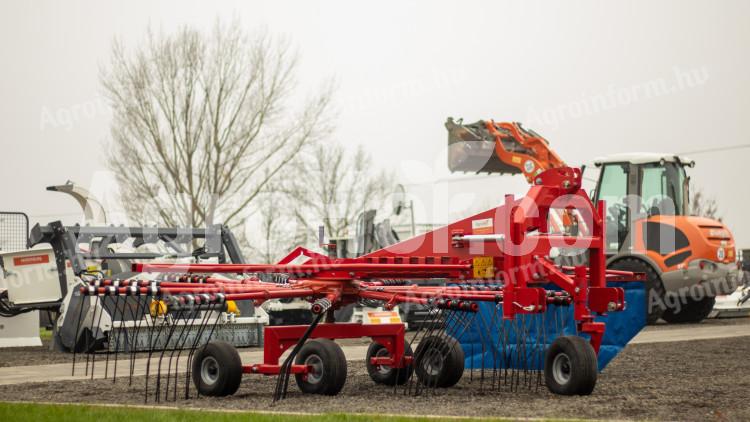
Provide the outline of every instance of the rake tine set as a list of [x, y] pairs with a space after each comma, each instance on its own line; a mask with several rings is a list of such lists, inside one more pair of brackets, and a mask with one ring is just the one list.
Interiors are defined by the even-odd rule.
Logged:
[[[85, 375], [93, 379], [96, 375], [97, 354], [105, 354], [103, 377], [107, 379], [111, 377], [114, 384], [117, 380], [120, 351], [128, 355], [128, 382], [131, 386], [140, 366], [144, 368], [144, 401], [148, 402], [151, 395], [156, 403], [165, 400], [177, 400], [180, 371], [185, 372], [185, 400], [191, 396], [189, 391], [192, 359], [196, 351], [208, 341], [226, 308], [226, 301], [223, 294], [173, 294], [161, 292], [161, 281], [141, 280], [109, 280], [99, 277], [88, 280], [88, 284], [79, 289], [80, 306], [76, 323], [76, 346], [73, 350], [73, 363], [72, 374], [76, 375], [77, 354], [82, 353], [86, 354]], [[103, 320], [110, 320], [111, 334], [104, 340], [97, 338], [97, 328], [105, 326]], [[153, 378], [155, 388], [149, 389]], [[110, 376], [110, 360], [112, 360], [112, 371]]]
[[[348, 363], [337, 339], [371, 337], [365, 363], [372, 380], [408, 395], [427, 396], [460, 383], [466, 369], [470, 370], [467, 383], [478, 383], [479, 392], [501, 390], [537, 390], [543, 384], [555, 394], [590, 394], [595, 385], [605, 325], [598, 317], [625, 310], [624, 288], [607, 286], [607, 282], [641, 281], [644, 275], [604, 269], [604, 203], [594, 205], [580, 187], [581, 175], [578, 169], [560, 168], [541, 173], [526, 197], [517, 200], [508, 195], [503, 205], [359, 258], [333, 258], [299, 247], [277, 264], [205, 264], [141, 263], [132, 265], [135, 273], [158, 274], [154, 280], [89, 278], [77, 292], [80, 304], [75, 352], [86, 353], [86, 374], [94, 378], [96, 354], [107, 353], [103, 375], [109, 376], [109, 353], [114, 353], [114, 383], [119, 349], [129, 353], [129, 384], [140, 366], [145, 366], [145, 401], [176, 400], [180, 370], [185, 372], [185, 398], [190, 398], [190, 380], [201, 396], [229, 396], [239, 389], [243, 375], [277, 376], [272, 401], [286, 399], [292, 376], [303, 394], [337, 395], [345, 385]], [[313, 323], [306, 325], [265, 327], [263, 362], [243, 364], [234, 346], [214, 338], [218, 327], [232, 327], [230, 305], [241, 301], [257, 306], [274, 299], [300, 299], [310, 302]], [[408, 337], [403, 323], [365, 324], [335, 321], [334, 310], [360, 302], [391, 310], [403, 303], [421, 307], [426, 311], [423, 322]], [[552, 208], [560, 198], [585, 207], [577, 213], [590, 219], [585, 236], [549, 233]], [[554, 248], [581, 247], [580, 241], [587, 242], [588, 265], [559, 266], [550, 257]], [[420, 283], [424, 281], [444, 280], [437, 284]]]

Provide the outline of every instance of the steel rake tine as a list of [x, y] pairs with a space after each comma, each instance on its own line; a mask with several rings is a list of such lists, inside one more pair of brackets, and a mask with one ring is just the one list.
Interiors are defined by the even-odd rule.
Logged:
[[[129, 368], [129, 385], [132, 385], [133, 377], [135, 369], [135, 357], [138, 350], [138, 335], [142, 326], [143, 320], [147, 320], [146, 313], [146, 309], [148, 305], [148, 301], [147, 297], [135, 296], [134, 298], [136, 302], [135, 311], [131, 306], [130, 309], [131, 317], [133, 318], [134, 324], [132, 338], [129, 344], [130, 351]], [[146, 322], [146, 323], [148, 327], [148, 322]]]
[[217, 313], [217, 315], [214, 321], [207, 337], [206, 343], [210, 342], [210, 340], [221, 316], [221, 313]]
[[472, 342], [471, 344], [470, 342], [471, 351], [470, 353], [472, 357], [471, 362], [471, 367], [469, 370], [470, 377], [469, 382], [471, 385], [473, 382], [473, 378], [475, 363], [474, 342]]
[[[114, 361], [116, 366], [117, 354], [116, 355], [117, 348], [116, 342], [119, 341], [112, 338], [108, 338], [107, 343], [105, 369], [105, 380], [108, 376], [109, 362], [110, 349], [113, 341], [115, 342], [115, 348], [114, 346], [115, 354]], [[112, 316], [112, 322], [110, 334], [112, 330], [114, 330], [116, 318], [119, 312], [118, 308], [120, 296], [116, 295], [115, 299], [114, 308]], [[116, 371], [113, 377], [113, 384], [116, 377]], [[117, 337], [119, 337], [120, 331], [117, 332]]]
[[[421, 341], [420, 342], [430, 337], [442, 319], [443, 310], [439, 308], [434, 308], [435, 312], [428, 328], [426, 329]], [[422, 362], [426, 351], [426, 345], [419, 349], [419, 353], [415, 353], [415, 362]], [[414, 395], [419, 395], [422, 390], [422, 383], [419, 379], [414, 385]]]
[[[450, 337], [455, 340], [445, 352], [444, 358], [451, 355], [456, 347], [460, 347], [459, 340], [464, 334], [469, 325], [475, 320], [476, 314], [469, 315], [469, 313], [461, 311], [456, 311], [448, 310], [447, 313], [449, 321], [443, 331], [439, 332], [438, 336], [442, 336], [443, 339]], [[433, 387], [433, 393], [437, 387], [437, 380], [436, 378]]]
[[[444, 328], [436, 328], [436, 331], [430, 334], [429, 338], [431, 339], [435, 337], [440, 338], [441, 334], [445, 333], [444, 329], [447, 328], [448, 323], [445, 322], [447, 318], [445, 314], [449, 312], [444, 310], [440, 312], [440, 317], [435, 320], [439, 321], [438, 327], [443, 326]], [[432, 344], [428, 343], [423, 347], [424, 353], [421, 359], [429, 363], [431, 358], [435, 357], [436, 353], [440, 353], [436, 346], [434, 340]], [[436, 384], [436, 379], [432, 382], [428, 381], [422, 385], [425, 395], [429, 395], [432, 389], [434, 389]]]
[[123, 303], [122, 313], [119, 308], [120, 302], [120, 294], [115, 299], [115, 311], [113, 316], [112, 314], [112, 326], [111, 330], [115, 329], [116, 316], [120, 314], [120, 326], [117, 331], [117, 336], [113, 339], [107, 339], [107, 362], [104, 371], [104, 376], [106, 379], [109, 366], [109, 353], [112, 348], [112, 344], [114, 341], [114, 351], [115, 355], [114, 360], [112, 363], [112, 383], [114, 384], [117, 380], [117, 359], [118, 351], [120, 348], [120, 336], [122, 336], [122, 324], [125, 317], [125, 307]]
[[[445, 310], [443, 313], [442, 324], [445, 328], [439, 329], [435, 335], [439, 339], [446, 339], [449, 335], [449, 331], [453, 331], [454, 327], [459, 324], [461, 317], [455, 311]], [[440, 355], [444, 361], [451, 353], [451, 347], [447, 350], [441, 350], [436, 346], [426, 350], [426, 352], [431, 358]], [[429, 382], [425, 389], [426, 394], [436, 391], [438, 379], [436, 376], [430, 385]]]
[[[420, 324], [418, 329], [415, 330], [409, 342], [409, 347], [414, 351], [414, 345], [419, 335], [424, 329], [428, 324], [434, 308], [430, 308], [425, 314]], [[411, 391], [411, 387], [415, 377], [413, 372], [409, 379], [407, 381], [404, 386], [404, 395]], [[416, 356], [412, 356], [412, 365], [416, 370]], [[394, 392], [397, 387], [398, 386], [394, 386]]]
[[83, 315], [84, 305], [84, 301], [88, 301], [88, 296], [80, 295], [81, 299], [79, 305], [80, 305], [79, 314], [74, 337], [73, 342], [72, 350], [73, 354], [72, 361], [72, 369], [71, 376], [74, 376], [75, 374], [76, 356], [78, 347], [80, 332], [80, 328]]
[[179, 355], [186, 342], [187, 335], [186, 334], [186, 330], [189, 325], [187, 320], [194, 314], [195, 310], [190, 310], [181, 321], [182, 325], [180, 333], [177, 338], [175, 345], [170, 354], [168, 365], [167, 380], [165, 390], [165, 400], [168, 400], [170, 377], [173, 358], [176, 352], [177, 354], [177, 359], [175, 363], [175, 396], [176, 394], [176, 387], [178, 378], [179, 364]]
[[[493, 346], [490, 331], [494, 325], [494, 321], [495, 313], [493, 313], [491, 323], [488, 325], [484, 316], [481, 312], [478, 312], [479, 316], [474, 316], [475, 321], [478, 317], [480, 326], [479, 335], [482, 346], [481, 378], [480, 383], [480, 390], [482, 392], [485, 373], [485, 356], [488, 345], [493, 358], [493, 374], [491, 387], [494, 389], [494, 383], [496, 367], [497, 351]], [[489, 335], [490, 337], [489, 342], [486, 340], [485, 335]]]
[[[113, 383], [116, 382], [118, 362], [119, 358], [120, 343], [124, 334], [124, 343], [127, 343], [128, 339], [128, 334], [127, 325], [125, 322], [125, 315], [126, 309], [129, 309], [128, 303], [128, 299], [126, 296], [122, 304], [122, 309], [120, 313], [121, 317], [117, 337], [115, 341], [115, 358], [113, 366]], [[132, 316], [132, 309], [131, 314]]]
[[543, 379], [542, 375], [544, 370], [548, 340], [547, 335], [547, 319], [549, 310], [542, 314], [541, 325], [542, 323], [542, 340], [540, 357], [539, 364], [540, 371], [538, 372], [537, 379], [537, 385], [536, 389], [538, 392], [540, 384], [542, 386]]
[[[86, 373], [88, 376], [89, 357], [91, 360], [91, 379], [94, 380], [95, 358], [96, 338], [95, 329], [100, 326], [101, 322], [102, 316], [104, 312], [103, 300], [101, 296], [97, 295], [94, 304], [94, 313], [92, 319], [92, 324], [90, 330], [91, 335], [90, 338], [93, 342], [89, 347], [88, 344], [89, 339], [87, 336], [87, 364]], [[96, 319], [97, 308], [101, 308], [99, 312], [99, 317], [95, 326], [94, 323]]]
[[[91, 352], [92, 360], [92, 370], [91, 377], [93, 380], [95, 371], [96, 353], [96, 335], [93, 329], [92, 330], [93, 343]], [[101, 321], [103, 316], [106, 311], [104, 304], [104, 299], [105, 301], [106, 296], [100, 296], [99, 299], [99, 305], [101, 308], [99, 313], [99, 317], [96, 324], [93, 328], [96, 329], [101, 326]], [[106, 380], [106, 373], [105, 378]]]
[[[498, 361], [499, 351], [496, 344], [490, 333], [490, 337], [493, 353], [493, 367], [492, 380], [491, 385], [493, 390], [495, 389], [498, 373]], [[495, 332], [495, 329], [498, 307], [496, 303], [493, 308], [492, 318], [490, 322], [489, 333]], [[498, 332], [498, 339], [500, 335]]]
[[145, 319], [145, 308], [147, 300], [139, 296], [135, 296], [135, 306], [129, 308], [133, 322], [133, 326], [131, 331], [131, 335], [128, 339], [129, 369], [128, 367], [129, 385], [132, 385], [135, 363], [135, 356], [138, 349], [138, 336], [142, 322], [142, 319]]
[[[435, 336], [439, 339], [445, 340], [446, 338], [451, 337], [458, 342], [458, 338], [462, 335], [463, 331], [457, 332], [456, 327], [458, 326], [468, 318], [463, 312], [448, 310], [443, 310], [441, 320], [443, 321], [442, 328], [438, 330]], [[435, 347], [427, 350], [426, 352], [431, 357], [437, 356], [435, 354], [440, 354], [443, 359], [447, 358], [453, 351], [456, 343], [454, 343], [446, 350], [442, 351]], [[436, 392], [438, 380], [436, 376], [431, 385], [428, 383], [425, 388], [426, 393]], [[457, 333], [455, 337], [448, 333]]]
[[[203, 312], [200, 325], [187, 358], [186, 384], [185, 393], [185, 399], [189, 399], [189, 391], [190, 379], [192, 371], [192, 362], [194, 354], [202, 340], [203, 334], [210, 318], [210, 316], [213, 311], [213, 305], [209, 305], [209, 308]], [[175, 395], [176, 393], [176, 385], [175, 387]]]
[[[157, 404], [160, 400], [160, 391], [161, 383], [162, 365], [163, 359], [166, 352], [171, 346], [170, 345], [172, 338], [177, 327], [175, 320], [179, 321], [184, 311], [185, 310], [180, 309], [177, 314], [177, 318], [171, 318], [173, 320], [168, 324], [170, 325], [166, 339], [160, 353], [157, 368], [157, 376], [155, 390], [155, 401]], [[165, 325], [170, 318], [171, 316], [165, 313]]]
[[288, 390], [288, 386], [291, 374], [290, 370], [293, 363], [294, 359], [301, 349], [302, 346], [314, 329], [317, 326], [324, 316], [324, 313], [319, 314], [314, 323], [303, 336], [298, 344], [300, 348], [297, 348], [291, 352], [288, 358], [289, 364], [286, 366], [283, 380], [284, 384], [281, 399], [285, 398]]
[[273, 398], [273, 403], [285, 398], [290, 374], [289, 370], [290, 370], [293, 361], [305, 342], [309, 337], [324, 315], [324, 313], [319, 313], [313, 320], [290, 353], [282, 364]]
[[[149, 336], [148, 353], [146, 365], [145, 388], [145, 402], [148, 403], [148, 382], [150, 374], [150, 370], [152, 357], [157, 345], [156, 344], [157, 340], [161, 337], [161, 334], [167, 321], [162, 321], [158, 327], [158, 331], [155, 336], [153, 334], [156, 323], [156, 319], [154, 319], [152, 325], [151, 330], [149, 330]], [[157, 314], [156, 318], [158, 318], [158, 311], [161, 304], [157, 303]]]

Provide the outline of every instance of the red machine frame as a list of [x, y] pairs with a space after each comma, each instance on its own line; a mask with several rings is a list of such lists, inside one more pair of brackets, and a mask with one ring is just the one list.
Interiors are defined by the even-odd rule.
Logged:
[[[578, 332], [589, 336], [592, 347], [598, 353], [605, 327], [604, 323], [594, 321], [595, 315], [625, 309], [624, 293], [621, 288], [607, 287], [605, 282], [643, 279], [629, 272], [606, 270], [604, 254], [604, 202], [593, 205], [581, 186], [581, 170], [563, 167], [549, 170], [539, 175], [526, 197], [517, 200], [507, 195], [503, 205], [359, 258], [333, 259], [298, 247], [277, 265], [214, 264], [133, 264], [135, 272], [185, 273], [172, 281], [100, 280], [81, 290], [86, 295], [152, 295], [173, 300], [172, 306], [224, 303], [230, 300], [252, 300], [257, 305], [271, 299], [286, 298], [303, 298], [312, 302], [312, 312], [317, 315], [327, 315], [329, 320], [314, 327], [309, 336], [333, 339], [368, 337], [388, 348], [389, 357], [373, 357], [370, 363], [398, 368], [411, 363], [404, 351], [404, 326], [400, 324], [374, 325], [333, 323], [332, 311], [338, 307], [364, 299], [383, 301], [388, 309], [402, 302], [425, 304], [439, 308], [475, 312], [479, 302], [503, 303], [503, 318], [509, 320], [520, 314], [544, 313], [550, 303], [573, 305]], [[308, 326], [265, 327], [264, 363], [243, 365], [243, 373], [275, 375], [283, 371], [278, 359], [302, 338]], [[549, 233], [549, 214], [552, 209], [574, 210], [585, 220], [588, 233], [573, 235]], [[562, 267], [555, 265], [549, 257], [553, 248], [583, 247], [589, 251], [588, 266]], [[287, 284], [265, 283], [255, 276], [239, 280], [197, 275], [201, 273], [283, 273], [291, 276]], [[443, 278], [469, 287], [450, 286], [391, 285], [381, 279], [413, 280], [428, 278]], [[303, 365], [291, 365], [290, 373], [307, 373], [310, 369]], [[308, 261], [298, 266], [291, 263], [303, 254]], [[561, 289], [551, 292], [542, 286], [549, 282]], [[480, 270], [477, 258], [491, 263]]]

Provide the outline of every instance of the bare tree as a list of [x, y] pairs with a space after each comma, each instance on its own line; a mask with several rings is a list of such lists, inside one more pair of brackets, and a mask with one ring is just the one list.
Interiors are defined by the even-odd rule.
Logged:
[[333, 143], [315, 145], [313, 152], [301, 155], [295, 160], [294, 169], [298, 177], [290, 178], [283, 191], [293, 200], [295, 217], [308, 231], [308, 239], [317, 239], [318, 226], [323, 225], [328, 236], [333, 237], [352, 236], [353, 226], [359, 214], [368, 209], [379, 209], [392, 190], [393, 178], [384, 172], [375, 172], [370, 157], [360, 148], [349, 154], [341, 145]]
[[[172, 226], [200, 226], [217, 221], [232, 225], [244, 219], [249, 205], [254, 202], [281, 171], [303, 148], [318, 139], [329, 130], [328, 112], [331, 88], [322, 89], [305, 102], [294, 95], [296, 54], [291, 53], [287, 43], [275, 39], [264, 33], [248, 34], [236, 23], [225, 25], [218, 21], [208, 35], [187, 26], [173, 34], [155, 34], [150, 31], [145, 46], [130, 53], [119, 42], [114, 44], [110, 67], [102, 72], [102, 83], [113, 108], [112, 135], [109, 162], [121, 188], [123, 202], [131, 219], [139, 223], [160, 223]], [[302, 105], [298, 110], [290, 106], [293, 100]]]
[[718, 214], [718, 206], [716, 200], [707, 196], [702, 190], [691, 184], [690, 191], [693, 195], [690, 199], [690, 215], [710, 218], [715, 220], [722, 221], [722, 219]]
[[252, 262], [267, 263], [275, 263], [298, 245], [304, 245], [307, 241], [305, 228], [297, 223], [290, 200], [283, 193], [277, 192], [272, 187], [269, 193], [264, 193], [259, 199], [258, 213], [253, 218], [249, 218], [243, 226], [245, 230], [240, 236], [240, 242], [249, 253]]

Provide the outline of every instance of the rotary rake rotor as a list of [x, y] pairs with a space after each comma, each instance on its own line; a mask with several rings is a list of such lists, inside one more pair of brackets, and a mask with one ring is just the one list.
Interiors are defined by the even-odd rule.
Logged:
[[[190, 379], [200, 395], [225, 396], [238, 391], [243, 374], [278, 376], [273, 401], [286, 397], [292, 374], [302, 393], [338, 395], [347, 380], [347, 361], [337, 339], [371, 337], [365, 363], [372, 380], [408, 394], [425, 394], [457, 384], [469, 368], [469, 382], [478, 382], [481, 389], [537, 389], [544, 384], [554, 394], [588, 394], [593, 391], [601, 361], [600, 352], [607, 314], [626, 310], [623, 287], [609, 287], [607, 282], [642, 280], [642, 275], [604, 269], [604, 203], [593, 205], [581, 186], [580, 170], [560, 167], [541, 174], [527, 195], [519, 200], [508, 195], [503, 205], [359, 258], [334, 259], [299, 247], [277, 264], [134, 264], [134, 272], [152, 274], [152, 278], [119, 280], [91, 276], [78, 293], [86, 299], [81, 305], [77, 333], [94, 325], [97, 316], [86, 310], [104, 298], [141, 297], [130, 308], [115, 308], [114, 312], [141, 318], [153, 334], [141, 355], [130, 353], [128, 376], [132, 384], [137, 359], [145, 357], [146, 401], [152, 394], [156, 401], [190, 396]], [[237, 301], [250, 301], [257, 307], [267, 300], [295, 298], [309, 300], [314, 320], [309, 325], [265, 327], [262, 363], [243, 363], [236, 349], [226, 343], [210, 340], [216, 323], [230, 318]], [[406, 303], [422, 306], [428, 311], [418, 329], [407, 334], [404, 324], [358, 324], [335, 322], [334, 310], [352, 303], [378, 304], [387, 310]], [[552, 233], [549, 215], [559, 209], [577, 217], [577, 233]], [[588, 254], [587, 265], [563, 266], [554, 262], [560, 250], [573, 248]], [[100, 350], [84, 343], [78, 350], [86, 353], [86, 372], [93, 368]], [[139, 324], [117, 333], [125, 338], [109, 338], [109, 342], [130, 341], [138, 337]], [[420, 285], [422, 280], [446, 279], [444, 286]], [[116, 379], [118, 357], [116, 351], [111, 368]], [[110, 353], [105, 353], [105, 374], [109, 373]]]

